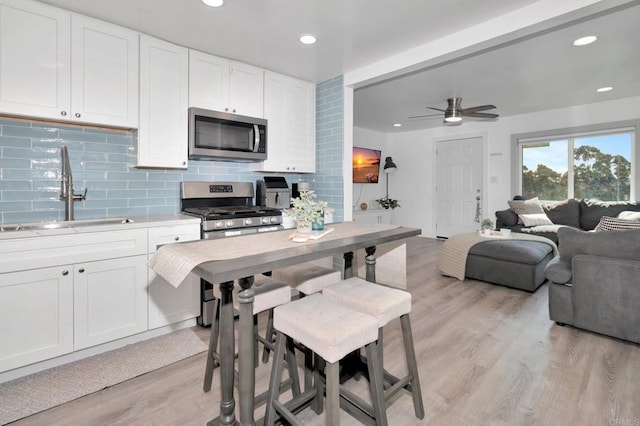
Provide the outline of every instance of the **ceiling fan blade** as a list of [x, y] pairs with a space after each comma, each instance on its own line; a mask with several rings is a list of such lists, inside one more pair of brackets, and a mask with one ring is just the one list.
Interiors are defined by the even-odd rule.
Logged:
[[483, 118], [492, 119], [497, 118], [500, 116], [497, 114], [491, 113], [487, 113], [475, 112], [469, 113], [465, 111], [464, 116], [467, 117]]
[[429, 114], [431, 115], [427, 115], [413, 116], [407, 118], [409, 119], [418, 119], [429, 118], [438, 117], [442, 117], [442, 114]]
[[443, 109], [438, 108], [434, 107], [431, 107], [427, 106], [426, 108], [438, 111], [445, 112], [445, 110]]
[[482, 106], [477, 106], [468, 108], [464, 108], [461, 110], [463, 114], [465, 114], [494, 109], [497, 107], [493, 105], [480, 105]]

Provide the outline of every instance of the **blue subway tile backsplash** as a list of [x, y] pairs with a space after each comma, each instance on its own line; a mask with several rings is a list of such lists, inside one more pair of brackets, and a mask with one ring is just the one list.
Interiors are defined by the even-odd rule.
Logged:
[[[186, 180], [246, 181], [255, 182], [268, 174], [249, 171], [245, 163], [189, 161], [187, 170], [163, 169], [139, 169], [135, 167], [135, 135], [129, 131], [104, 129], [0, 117], [0, 223], [17, 223], [59, 220], [64, 219], [64, 204], [59, 200], [60, 182], [60, 147], [64, 144], [68, 147], [76, 194], [88, 188], [87, 201], [75, 202], [76, 219], [179, 213], [179, 182]], [[342, 80], [340, 76], [316, 85], [316, 153], [317, 169], [315, 174], [283, 174], [290, 183], [308, 179], [320, 199], [327, 201], [334, 210], [334, 221], [343, 221], [342, 156], [342, 115], [343, 111]]]

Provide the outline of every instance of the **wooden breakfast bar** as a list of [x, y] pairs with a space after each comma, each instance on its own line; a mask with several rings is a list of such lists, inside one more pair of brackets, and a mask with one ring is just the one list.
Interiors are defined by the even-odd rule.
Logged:
[[386, 243], [405, 240], [422, 232], [418, 229], [392, 225], [346, 222], [328, 225], [333, 231], [319, 239], [300, 243], [289, 240], [293, 230], [287, 230], [228, 238], [167, 245], [160, 248], [149, 263], [152, 269], [176, 287], [191, 272], [210, 282], [220, 286], [221, 294], [220, 329], [221, 385], [222, 399], [220, 403], [220, 425], [236, 425], [234, 391], [234, 317], [232, 299], [233, 282], [237, 279], [242, 289], [238, 294], [240, 307], [238, 333], [239, 385], [239, 425], [254, 425], [254, 399], [255, 385], [253, 321], [253, 276], [268, 271], [326, 257], [344, 256], [345, 277], [353, 276], [352, 265], [353, 253], [360, 249], [366, 249], [366, 279], [375, 283], [375, 256], [376, 246]]

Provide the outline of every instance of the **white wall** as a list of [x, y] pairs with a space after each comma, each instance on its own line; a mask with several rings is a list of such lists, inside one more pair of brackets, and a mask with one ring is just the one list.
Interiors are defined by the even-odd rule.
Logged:
[[507, 201], [517, 190], [511, 187], [511, 172], [513, 162], [511, 156], [511, 135], [516, 134], [628, 120], [636, 120], [640, 118], [640, 96], [620, 100], [597, 103], [516, 116], [500, 118], [497, 122], [474, 122], [468, 121], [458, 127], [440, 127], [422, 131], [388, 134], [388, 151], [399, 168], [390, 182], [390, 193], [401, 201], [402, 208], [394, 210], [393, 223], [420, 228], [423, 236], [435, 237], [434, 227], [435, 209], [435, 144], [437, 140], [456, 139], [463, 137], [476, 136], [486, 137], [484, 156], [485, 172], [485, 198], [483, 216], [495, 220], [494, 211], [507, 208]]
[[[370, 209], [379, 207], [375, 200], [386, 196], [386, 177], [382, 172], [382, 166], [384, 166], [384, 160], [386, 156], [390, 156], [387, 146], [387, 134], [362, 128], [353, 127], [353, 146], [367, 148], [382, 150], [381, 161], [381, 166], [379, 180], [378, 184], [363, 184], [353, 183], [353, 195], [352, 210], [360, 210], [360, 204], [364, 202], [367, 203]], [[392, 192], [390, 185], [390, 195], [393, 199]]]

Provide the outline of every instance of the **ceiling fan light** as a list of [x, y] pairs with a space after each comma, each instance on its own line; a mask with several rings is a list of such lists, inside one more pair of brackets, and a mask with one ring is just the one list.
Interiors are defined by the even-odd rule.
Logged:
[[224, 0], [202, 0], [205, 5], [212, 7], [220, 7], [224, 4]]
[[462, 117], [458, 115], [453, 115], [449, 116], [444, 117], [444, 121], [449, 123], [462, 121]]

